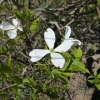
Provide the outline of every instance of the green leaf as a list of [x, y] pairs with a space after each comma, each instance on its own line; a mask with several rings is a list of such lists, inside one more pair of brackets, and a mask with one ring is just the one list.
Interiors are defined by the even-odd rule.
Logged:
[[9, 50], [8, 49], [7, 45], [3, 45], [0, 49], [0, 53], [3, 54], [1, 53], [5, 53]]
[[50, 88], [46, 90], [46, 94], [52, 99], [56, 99], [59, 98], [57, 91], [52, 88]]
[[95, 81], [95, 85], [100, 84], [100, 78], [99, 80], [96, 76]]
[[58, 74], [56, 75], [60, 74], [67, 77], [72, 75], [74, 73], [70, 72], [65, 72], [64, 70], [64, 72], [60, 70], [55, 69], [50, 73], [54, 74]]
[[21, 85], [20, 83], [19, 88], [23, 89], [27, 88], [22, 84]]
[[6, 61], [6, 66], [12, 67], [11, 58], [12, 57], [8, 57]]
[[97, 76], [97, 70], [94, 71], [94, 76]]
[[68, 83], [68, 79], [67, 75], [70, 75], [66, 72], [67, 73], [63, 72], [62, 72], [58, 70], [54, 69], [51, 73], [56, 77], [62, 80], [63, 82]]
[[9, 92], [0, 92], [0, 98], [4, 98], [8, 96]]
[[100, 84], [97, 84], [96, 86], [99, 91], [100, 91]]
[[12, 7], [7, 3], [5, 3], [4, 6], [8, 11], [11, 11], [12, 9]]
[[46, 94], [52, 99], [56, 99], [59, 98], [58, 94], [55, 92], [51, 92], [49, 93]]
[[59, 70], [63, 71], [66, 71], [68, 68], [70, 64], [70, 61], [72, 60], [69, 59], [64, 66], [65, 67], [63, 67]]
[[88, 79], [94, 79], [96, 77], [92, 76], [89, 76]]
[[8, 51], [8, 49], [7, 45], [5, 45], [2, 47], [3, 53], [4, 53]]
[[97, 77], [98, 78], [100, 79], [100, 74], [98, 74]]
[[18, 96], [21, 96], [21, 94], [19, 90], [17, 85], [11, 88], [14, 94]]
[[40, 18], [38, 18], [34, 20], [31, 24], [30, 30], [32, 33], [33, 35], [36, 30], [38, 25], [39, 19]]
[[75, 61], [70, 65], [69, 70], [74, 71], [79, 71], [89, 73], [88, 69], [86, 68], [85, 64], [79, 61]]
[[26, 8], [23, 13], [24, 21], [25, 22], [30, 21], [31, 18], [33, 14], [33, 11], [29, 10], [31, 9]]
[[55, 74], [62, 74], [61, 71], [60, 71], [56, 69], [55, 69], [50, 73]]
[[95, 79], [91, 80], [87, 80], [92, 84], [96, 83], [95, 82]]
[[37, 99], [37, 94], [36, 93], [32, 93], [30, 96], [32, 97], [28, 100], [37, 100], [36, 97]]
[[20, 100], [20, 97], [18, 96], [13, 99], [15, 100]]
[[63, 75], [68, 77], [73, 75], [73, 73], [71, 72], [64, 72], [62, 73]]
[[29, 78], [25, 78], [23, 81], [23, 83], [30, 83]]
[[4, 10], [5, 8], [1, 3], [0, 6], [0, 10]]
[[23, 80], [21, 76], [12, 76], [12, 80], [17, 84], [22, 84], [23, 81], [21, 80]]
[[11, 73], [12, 71], [11, 67], [7, 66], [0, 66], [0, 73]]
[[10, 46], [14, 46], [16, 43], [14, 39], [8, 39], [10, 40], [6, 41], [6, 43], [12, 45]]
[[69, 59], [73, 58], [72, 57], [72, 55], [71, 55], [67, 52], [62, 52], [62, 53], [64, 56], [64, 58]]
[[98, 5], [100, 8], [100, 0], [97, 0]]
[[41, 67], [44, 71], [45, 70], [49, 75], [50, 73], [50, 72], [48, 68], [45, 64], [38, 63], [34, 65]]
[[24, 21], [24, 19], [21, 12], [18, 10], [13, 10], [13, 12], [19, 20]]
[[28, 78], [31, 85], [34, 87], [36, 86], [36, 82], [34, 81], [33, 77], [29, 78]]
[[74, 56], [75, 60], [80, 60], [82, 56], [82, 50], [79, 48], [75, 48], [75, 49], [71, 54]]

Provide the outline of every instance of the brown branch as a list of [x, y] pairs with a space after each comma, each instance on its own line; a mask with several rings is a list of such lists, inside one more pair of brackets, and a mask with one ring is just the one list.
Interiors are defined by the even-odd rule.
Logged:
[[1, 92], [5, 91], [12, 87], [17, 86], [17, 84], [13, 84], [9, 86], [4, 88], [0, 89], [0, 93]]

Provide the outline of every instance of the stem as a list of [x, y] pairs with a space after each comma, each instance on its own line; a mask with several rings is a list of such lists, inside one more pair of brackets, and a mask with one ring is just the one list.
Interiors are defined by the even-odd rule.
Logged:
[[2, 92], [9, 89], [10, 88], [14, 86], [17, 86], [17, 84], [13, 84], [9, 86], [1, 89], [0, 92]]

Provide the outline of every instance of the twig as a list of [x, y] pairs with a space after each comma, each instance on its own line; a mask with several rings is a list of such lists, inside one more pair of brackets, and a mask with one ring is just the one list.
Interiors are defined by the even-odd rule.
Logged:
[[19, 47], [16, 47], [20, 54], [24, 56], [26, 58], [30, 59], [30, 58], [21, 52], [18, 48]]
[[10, 88], [14, 86], [17, 86], [17, 84], [13, 84], [9, 86], [1, 89], [0, 92], [2, 92], [9, 89]]
[[70, 100], [72, 100], [68, 91], [67, 92], [69, 99]]

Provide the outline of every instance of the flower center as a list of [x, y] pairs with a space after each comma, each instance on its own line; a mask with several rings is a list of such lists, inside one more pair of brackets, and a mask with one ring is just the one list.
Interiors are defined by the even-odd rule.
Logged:
[[17, 26], [14, 26], [14, 30], [18, 29], [17, 28]]
[[50, 52], [53, 53], [54, 51], [53, 47], [52, 49], [51, 47]]

